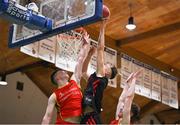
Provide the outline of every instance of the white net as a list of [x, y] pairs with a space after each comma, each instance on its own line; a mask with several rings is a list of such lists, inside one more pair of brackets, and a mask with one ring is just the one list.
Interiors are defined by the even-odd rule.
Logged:
[[65, 58], [63, 59], [68, 60], [77, 61], [78, 54], [80, 50], [82, 43], [82, 34], [72, 31], [62, 34], [58, 35], [58, 44], [60, 47], [61, 48], [60, 53], [60, 57]]

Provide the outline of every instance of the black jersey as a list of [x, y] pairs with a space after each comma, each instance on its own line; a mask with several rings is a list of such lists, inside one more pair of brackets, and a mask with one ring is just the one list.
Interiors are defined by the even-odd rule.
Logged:
[[108, 83], [108, 79], [105, 77], [98, 77], [97, 78], [96, 73], [94, 73], [89, 77], [87, 87], [85, 90], [84, 95], [85, 100], [84, 98], [83, 102], [84, 106], [88, 105], [94, 108], [94, 110], [98, 112], [99, 114], [101, 111], [101, 103], [103, 96], [104, 89], [106, 88]]

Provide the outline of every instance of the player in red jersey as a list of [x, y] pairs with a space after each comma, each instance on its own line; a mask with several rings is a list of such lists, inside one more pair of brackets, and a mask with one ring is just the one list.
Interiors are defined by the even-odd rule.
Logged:
[[58, 86], [58, 89], [49, 97], [48, 104], [45, 115], [44, 115], [43, 119], [42, 124], [49, 124], [52, 118], [53, 110], [56, 106], [57, 112], [56, 124], [77, 124], [80, 122], [80, 118], [82, 111], [82, 96], [80, 88], [80, 78], [81, 80], [83, 62], [84, 62], [86, 56], [89, 49], [89, 35], [86, 33], [88, 32], [84, 32], [83, 40], [84, 42], [78, 56], [78, 61], [74, 72], [69, 81], [69, 77], [68, 72], [60, 69], [56, 71], [51, 75], [51, 82]]
[[110, 125], [127, 124], [132, 124], [139, 120], [138, 118], [139, 116], [139, 110], [140, 110], [138, 106], [136, 104], [132, 103], [133, 101], [135, 90], [135, 83], [137, 78], [141, 72], [141, 70], [140, 70], [136, 72], [131, 74], [128, 78], [126, 82], [125, 86], [121, 95], [119, 98], [119, 99], [116, 112], [116, 116], [115, 120], [111, 121]]

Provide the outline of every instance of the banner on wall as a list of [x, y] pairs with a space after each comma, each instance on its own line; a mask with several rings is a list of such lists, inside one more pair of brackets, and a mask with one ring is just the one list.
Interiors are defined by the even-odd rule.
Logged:
[[162, 101], [162, 103], [170, 106], [176, 108], [178, 108], [178, 94], [177, 79], [170, 75], [162, 72], [157, 69], [156, 69], [149, 65], [143, 63], [125, 54], [121, 54], [121, 87], [123, 88], [126, 80], [131, 73], [131, 72], [135, 72], [141, 69], [143, 69], [143, 71], [136, 81], [135, 92], [137, 94], [144, 96], [148, 98], [151, 98], [158, 101]]
[[42, 40], [39, 42], [39, 53], [38, 55], [40, 59], [53, 63], [55, 63], [55, 59], [56, 47], [56, 42], [57, 44], [56, 40], [57, 42], [56, 38], [57, 40], [56, 36], [53, 36], [53, 37]]
[[152, 83], [152, 67], [150, 65], [144, 64], [143, 67], [144, 65], [143, 71], [143, 75], [142, 73], [143, 77], [143, 89], [142, 93], [145, 97], [150, 98], [151, 98], [151, 95], [152, 91], [151, 93]]
[[169, 86], [170, 88], [169, 84], [168, 75], [167, 75], [163, 73], [161, 73], [161, 78], [162, 92], [162, 103], [168, 105], [169, 105], [169, 100], [170, 90]]
[[171, 76], [169, 76], [168, 83], [170, 86], [170, 93], [169, 97], [170, 95], [169, 100], [169, 106], [173, 107], [177, 109], [179, 108], [178, 103], [178, 90], [177, 79], [175, 77]]
[[129, 76], [132, 72], [132, 58], [127, 55], [122, 53], [121, 56], [121, 82], [120, 87], [123, 88], [124, 88], [124, 87], [126, 83], [126, 81]]
[[135, 59], [133, 59], [132, 62], [132, 72], [136, 72], [137, 71], [142, 70], [142, 72], [138, 77], [136, 81], [135, 92], [136, 94], [143, 95], [144, 90], [143, 85], [143, 76], [144, 72], [143, 67], [143, 63]]
[[161, 72], [158, 70], [154, 68], [153, 67], [152, 74], [152, 94], [151, 98], [157, 101], [161, 101]]

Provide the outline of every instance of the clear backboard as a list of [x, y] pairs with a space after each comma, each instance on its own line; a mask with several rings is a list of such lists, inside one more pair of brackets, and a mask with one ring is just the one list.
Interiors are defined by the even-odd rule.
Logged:
[[[102, 0], [35, 0], [31, 0], [31, 2], [35, 2], [38, 8], [32, 12], [34, 14], [39, 16], [37, 17], [44, 17], [50, 20], [52, 20], [52, 29], [36, 29], [36, 27], [30, 25], [25, 23], [23, 25], [19, 24], [14, 24], [10, 27], [9, 34], [9, 47], [11, 48], [23, 46], [43, 39], [71, 30], [79, 27], [93, 23], [99, 21], [102, 17]], [[10, 6], [21, 6], [28, 9], [29, 11], [28, 4], [30, 3], [26, 2], [29, 0], [16, 0], [16, 2], [15, 2], [11, 0], [10, 3], [14, 4]], [[35, 19], [31, 22], [34, 24], [38, 21], [40, 20], [35, 20]]]

